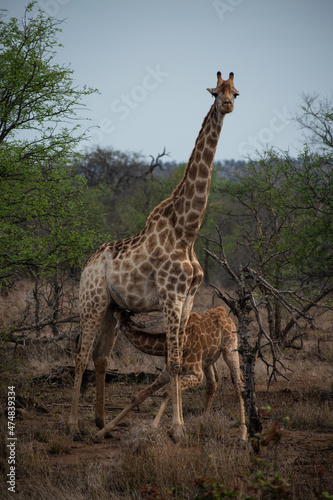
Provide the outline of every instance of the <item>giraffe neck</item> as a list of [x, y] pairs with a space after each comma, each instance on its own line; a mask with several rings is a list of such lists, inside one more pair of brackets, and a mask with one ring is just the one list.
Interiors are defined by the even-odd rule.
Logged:
[[206, 207], [209, 193], [213, 163], [217, 146], [221, 131], [225, 115], [220, 113], [213, 103], [210, 110], [204, 120], [191, 155], [182, 180], [171, 195], [177, 216], [176, 229], [183, 234], [183, 238], [189, 243], [194, 241], [200, 228]]
[[151, 332], [137, 328], [132, 325], [128, 322], [122, 322], [120, 329], [132, 345], [142, 352], [150, 355], [159, 356], [166, 356], [167, 351], [166, 333], [159, 333]]

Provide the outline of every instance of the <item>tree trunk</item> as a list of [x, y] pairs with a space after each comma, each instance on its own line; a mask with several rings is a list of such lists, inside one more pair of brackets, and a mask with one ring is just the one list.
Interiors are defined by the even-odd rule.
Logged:
[[281, 341], [282, 325], [281, 317], [282, 313], [282, 309], [281, 305], [279, 301], [275, 299], [274, 302], [274, 330], [272, 338], [277, 341]]
[[[40, 316], [40, 300], [38, 286], [38, 281], [36, 278], [33, 291], [34, 303], [35, 301], [34, 308], [35, 308], [34, 313], [35, 325], [39, 324]], [[40, 334], [40, 333], [37, 329], [37, 338]]]
[[249, 436], [252, 441], [253, 451], [259, 454], [260, 446], [257, 436], [262, 431], [262, 426], [256, 400], [255, 385], [255, 364], [258, 347], [257, 343], [252, 347], [249, 341], [248, 324], [248, 320], [241, 311], [238, 315], [240, 340], [239, 351], [242, 357], [243, 361], [244, 387], [243, 396], [246, 412], [248, 419], [248, 430]]
[[270, 337], [273, 338], [274, 336], [274, 318], [273, 309], [270, 301], [268, 297], [266, 299], [266, 305], [265, 305], [267, 313], [267, 318], [269, 330]]
[[60, 284], [59, 286], [57, 273], [56, 273], [53, 280], [52, 284], [53, 290], [53, 302], [52, 306], [53, 310], [52, 318], [54, 322], [51, 326], [53, 335], [56, 337], [59, 335], [59, 329], [57, 323], [57, 321], [59, 317], [60, 297], [61, 291], [61, 286]]
[[[274, 304], [273, 302], [274, 312], [274, 329], [273, 336], [270, 337], [274, 340], [279, 341], [281, 340], [282, 330], [282, 309], [281, 302], [276, 298], [274, 298]], [[275, 288], [280, 291], [281, 283], [281, 271], [279, 266], [277, 266], [275, 273]], [[276, 263], [279, 264], [279, 262]]]

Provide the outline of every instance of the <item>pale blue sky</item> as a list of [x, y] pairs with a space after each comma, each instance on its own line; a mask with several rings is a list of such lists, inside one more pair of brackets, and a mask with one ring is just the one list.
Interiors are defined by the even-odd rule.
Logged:
[[[235, 85], [239, 92], [234, 112], [226, 117], [216, 156], [216, 160], [239, 159], [265, 144], [293, 152], [302, 146], [303, 136], [296, 123], [289, 118], [297, 112], [303, 93], [317, 93], [325, 97], [332, 96], [333, 80], [333, 0], [93, 0], [38, 0], [38, 6], [58, 19], [66, 19], [61, 37], [64, 48], [59, 54], [60, 62], [71, 64], [78, 84], [97, 87], [102, 95], [87, 98], [91, 126], [99, 125], [87, 145], [111, 146], [124, 151], [141, 151], [144, 155], [157, 154], [165, 147], [171, 158], [179, 162], [188, 160], [203, 120], [213, 100], [205, 88], [216, 85], [216, 73], [219, 69], [226, 79], [230, 71], [235, 72]], [[22, 17], [27, 0], [0, 0], [0, 7], [8, 10], [8, 16]]]

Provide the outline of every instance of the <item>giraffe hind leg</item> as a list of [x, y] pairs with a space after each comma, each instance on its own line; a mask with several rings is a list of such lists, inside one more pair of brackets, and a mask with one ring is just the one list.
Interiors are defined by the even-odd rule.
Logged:
[[204, 412], [208, 414], [211, 409], [212, 403], [220, 378], [215, 363], [214, 364], [204, 367], [204, 372], [206, 379], [206, 390], [205, 403]]
[[95, 301], [91, 298], [89, 307], [86, 305], [81, 312], [80, 319], [80, 326], [81, 332], [78, 347], [75, 354], [75, 374], [73, 391], [72, 396], [72, 402], [70, 414], [68, 421], [68, 426], [69, 430], [73, 436], [74, 440], [80, 439], [78, 423], [78, 407], [80, 395], [80, 391], [82, 380], [82, 376], [87, 365], [91, 349], [100, 326], [109, 307], [110, 301], [107, 293], [105, 293], [102, 298], [98, 297], [99, 301]]
[[82, 341], [82, 332], [81, 335], [78, 348], [75, 354], [75, 374], [73, 390], [72, 397], [72, 401], [71, 410], [68, 422], [68, 427], [70, 432], [73, 436], [73, 440], [80, 440], [80, 436], [78, 424], [78, 406], [79, 402], [81, 385], [82, 381], [82, 377], [88, 363], [89, 355], [94, 339], [93, 334], [88, 341]]
[[104, 411], [105, 397], [105, 378], [110, 356], [116, 340], [116, 321], [113, 315], [113, 309], [109, 308], [104, 317], [101, 326], [99, 336], [93, 350], [93, 354], [92, 355], [95, 368], [96, 380], [96, 395], [95, 418], [96, 425], [101, 429], [104, 427], [105, 423]]

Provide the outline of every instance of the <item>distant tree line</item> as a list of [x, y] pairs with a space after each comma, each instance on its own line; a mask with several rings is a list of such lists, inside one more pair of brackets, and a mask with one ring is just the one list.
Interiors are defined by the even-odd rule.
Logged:
[[[84, 107], [83, 98], [97, 90], [88, 88], [78, 89], [74, 84], [71, 68], [54, 63], [59, 23], [39, 10], [36, 16], [31, 14], [36, 2], [30, 2], [22, 23], [14, 18], [5, 24], [2, 16], [0, 23], [0, 177], [1, 188], [0, 209], [0, 284], [3, 291], [21, 277], [29, 277], [36, 281], [36, 294], [42, 283], [51, 284], [55, 301], [59, 301], [60, 285], [66, 279], [78, 276], [86, 258], [103, 242], [133, 236], [141, 230], [151, 210], [170, 194], [182, 177], [186, 165], [167, 161], [167, 152], [153, 152], [156, 156], [145, 157], [139, 153], [96, 147], [81, 153], [77, 152], [83, 138], [74, 121]], [[304, 147], [295, 158], [287, 152], [270, 150], [253, 160], [215, 162], [207, 208], [196, 246], [196, 251], [205, 273], [205, 282], [226, 287], [233, 286], [230, 276], [205, 250], [224, 256], [233, 269], [246, 265], [286, 296], [292, 292], [291, 301], [300, 312], [312, 314], [321, 306], [329, 307], [332, 296], [333, 276], [333, 168], [333, 106], [331, 101], [315, 96], [305, 96], [297, 121], [307, 134]], [[280, 297], [266, 294], [264, 303], [272, 339], [287, 341], [297, 337], [298, 318], [295, 312], [286, 313]], [[52, 312], [55, 322], [58, 313]]]

